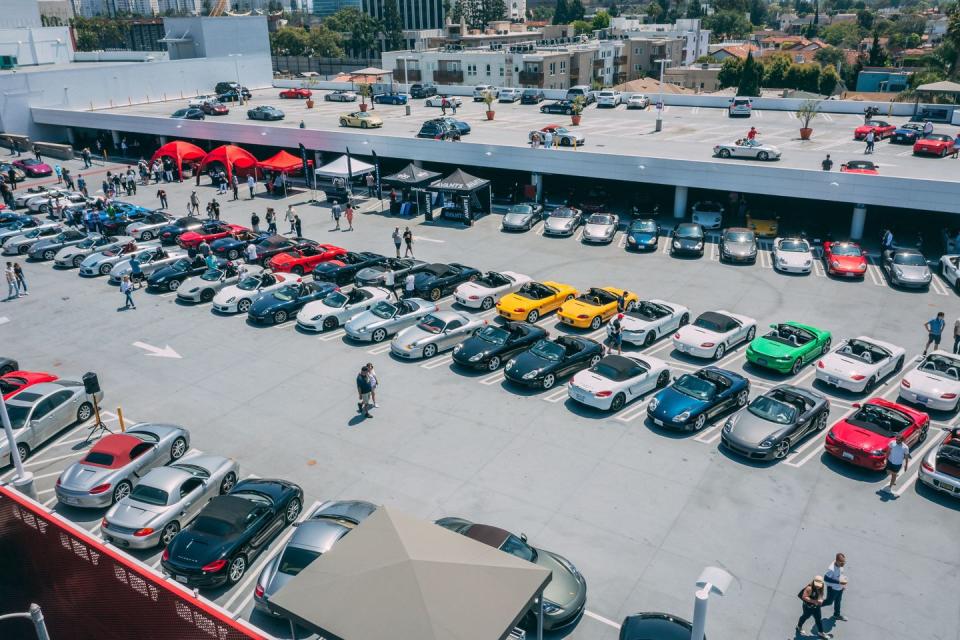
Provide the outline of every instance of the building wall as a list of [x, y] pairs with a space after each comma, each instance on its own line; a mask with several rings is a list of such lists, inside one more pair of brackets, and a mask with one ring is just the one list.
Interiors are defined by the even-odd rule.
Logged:
[[628, 79], [635, 79], [646, 76], [659, 77], [660, 65], [654, 61], [661, 58], [667, 59], [666, 68], [682, 66], [684, 57], [683, 50], [685, 42], [682, 38], [631, 38], [626, 41], [624, 52], [628, 59]]
[[719, 73], [721, 67], [714, 65], [705, 69], [701, 67], [689, 67], [666, 69], [664, 73], [664, 82], [702, 92], [712, 92], [720, 90]]
[[0, 0], [0, 29], [13, 29], [35, 27], [42, 27], [41, 14], [39, 6], [36, 0]]
[[38, 5], [42, 18], [58, 20], [60, 25], [67, 25], [69, 21], [74, 15], [73, 4], [71, 0], [39, 0]]
[[18, 66], [26, 66], [69, 63], [72, 59], [73, 51], [69, 27], [57, 27], [22, 28], [18, 29], [0, 28], [0, 55], [6, 55], [17, 56]]
[[886, 92], [897, 93], [906, 89], [909, 79], [910, 73], [862, 71], [858, 75], [856, 87], [856, 92]]
[[167, 42], [171, 60], [201, 57], [220, 57], [232, 54], [252, 55], [264, 58], [269, 64], [270, 58], [269, 39], [266, 16], [227, 16], [223, 17], [174, 17], [164, 18], [164, 29], [168, 39], [183, 38], [184, 42]]

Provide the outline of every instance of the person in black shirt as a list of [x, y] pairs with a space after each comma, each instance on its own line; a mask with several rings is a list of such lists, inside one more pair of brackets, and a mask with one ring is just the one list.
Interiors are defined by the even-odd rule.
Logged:
[[834, 164], [828, 153], [825, 159], [821, 162], [822, 170], [827, 171], [831, 171]]

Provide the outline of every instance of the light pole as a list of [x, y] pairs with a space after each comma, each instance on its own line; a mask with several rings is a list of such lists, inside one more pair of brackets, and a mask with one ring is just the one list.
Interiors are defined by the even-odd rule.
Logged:
[[45, 625], [44, 618], [41, 608], [32, 602], [27, 612], [0, 615], [0, 621], [15, 618], [25, 618], [30, 619], [33, 623], [38, 640], [51, 640]]
[[696, 583], [698, 590], [695, 594], [695, 600], [691, 636], [691, 640], [704, 640], [706, 622], [708, 599], [711, 593], [722, 596], [728, 589], [733, 579], [732, 575], [723, 569], [715, 567], [707, 567], [702, 572]]
[[242, 84], [240, 80], [239, 63], [239, 59], [243, 55], [238, 53], [239, 54], [228, 54], [228, 57], [234, 58], [236, 76], [237, 82], [238, 102], [240, 106], [244, 106], [244, 98], [242, 90]]
[[664, 107], [663, 102], [663, 88], [664, 66], [667, 61], [667, 59], [662, 58], [655, 61], [655, 62], [660, 64], [659, 95], [657, 110], [658, 110], [656, 124], [656, 132], [660, 132], [662, 129], [662, 115]]
[[29, 472], [25, 471], [14, 436], [12, 427], [7, 410], [5, 402], [0, 395], [0, 420], [2, 423], [11, 457], [13, 461], [16, 473], [12, 481], [14, 488], [25, 495], [35, 500], [38, 498], [33, 483], [33, 474]]

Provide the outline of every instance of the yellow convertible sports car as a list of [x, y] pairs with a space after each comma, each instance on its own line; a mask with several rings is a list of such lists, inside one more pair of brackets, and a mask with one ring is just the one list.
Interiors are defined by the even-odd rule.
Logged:
[[529, 282], [523, 285], [517, 292], [505, 295], [496, 304], [498, 313], [507, 320], [535, 322], [543, 315], [558, 308], [566, 301], [574, 298], [579, 293], [573, 286], [550, 281], [543, 282]]
[[747, 213], [745, 226], [753, 230], [757, 237], [768, 238], [776, 238], [779, 234], [779, 230], [778, 225], [779, 221], [779, 217], [772, 214], [756, 214], [753, 216]]
[[371, 128], [382, 127], [383, 122], [379, 117], [363, 111], [357, 111], [352, 113], [342, 114], [339, 119], [340, 126], [360, 128]]
[[624, 299], [626, 310], [632, 310], [638, 301], [638, 295], [625, 290], [611, 287], [592, 288], [575, 298], [563, 303], [558, 312], [558, 316], [563, 323], [580, 328], [599, 329], [604, 322], [612, 318], [618, 311], [618, 298], [622, 295]]

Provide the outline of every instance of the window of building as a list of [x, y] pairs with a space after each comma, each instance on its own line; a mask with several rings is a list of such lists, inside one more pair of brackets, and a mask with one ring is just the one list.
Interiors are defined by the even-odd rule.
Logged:
[[634, 70], [635, 72], [639, 72], [643, 71], [642, 66], [643, 65], [637, 64], [634, 65]]
[[488, 75], [488, 77], [491, 73], [491, 65], [487, 64], [486, 67], [486, 75]]
[[504, 77], [505, 73], [505, 69], [503, 65], [499, 66], [499, 73], [500, 77]]
[[467, 65], [467, 75], [471, 76], [475, 76], [477, 71], [476, 70], [476, 65], [472, 64], [468, 64], [470, 65]]
[[559, 69], [561, 74], [566, 73], [566, 61], [560, 61], [559, 64]]
[[556, 63], [551, 62], [550, 64], [549, 62], [549, 75], [553, 77], [556, 73]]

